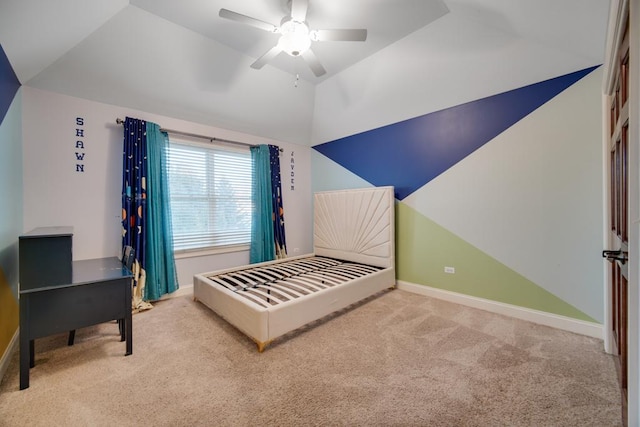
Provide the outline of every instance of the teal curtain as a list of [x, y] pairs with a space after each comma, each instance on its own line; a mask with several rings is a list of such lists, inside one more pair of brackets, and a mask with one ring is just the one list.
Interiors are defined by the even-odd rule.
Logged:
[[275, 259], [275, 251], [273, 221], [271, 182], [270, 153], [268, 145], [259, 145], [250, 148], [252, 164], [252, 198], [254, 209], [252, 217], [251, 232], [250, 257], [250, 263], [255, 263], [267, 261]]
[[174, 256], [170, 204], [167, 175], [166, 158], [167, 148], [169, 143], [168, 136], [165, 132], [161, 132], [159, 125], [147, 121], [146, 125], [147, 143], [147, 205], [146, 256], [146, 281], [144, 291], [144, 300], [151, 301], [159, 299], [162, 295], [176, 291], [178, 287]]

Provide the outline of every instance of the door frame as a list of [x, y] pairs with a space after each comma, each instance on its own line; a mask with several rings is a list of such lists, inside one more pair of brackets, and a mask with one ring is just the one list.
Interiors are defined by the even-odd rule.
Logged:
[[[610, 105], [609, 96], [614, 90], [617, 50], [622, 39], [626, 17], [629, 16], [629, 53], [629, 97], [628, 196], [628, 255], [629, 259], [628, 270], [628, 316], [627, 355], [628, 425], [640, 425], [640, 419], [640, 339], [638, 335], [640, 330], [640, 277], [639, 273], [640, 259], [640, 119], [640, 0], [611, 0], [604, 67], [603, 92], [603, 183], [603, 210], [604, 214], [603, 235], [604, 248], [608, 249], [609, 239], [610, 211], [607, 207], [610, 194], [610, 189], [608, 183], [610, 175], [610, 155], [609, 112]], [[604, 339], [605, 351], [612, 353], [613, 347], [611, 313], [612, 295], [608, 285], [612, 269], [607, 265], [604, 269]]]

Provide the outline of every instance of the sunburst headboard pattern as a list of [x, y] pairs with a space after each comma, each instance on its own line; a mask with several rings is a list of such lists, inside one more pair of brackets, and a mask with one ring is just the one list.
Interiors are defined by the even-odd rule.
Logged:
[[314, 195], [314, 253], [318, 255], [383, 267], [395, 267], [395, 233], [394, 194], [393, 187], [375, 187], [371, 188], [319, 192]]

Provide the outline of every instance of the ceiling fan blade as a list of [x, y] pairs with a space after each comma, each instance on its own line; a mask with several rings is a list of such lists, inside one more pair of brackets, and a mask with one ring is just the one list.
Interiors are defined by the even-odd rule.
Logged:
[[262, 68], [265, 64], [277, 56], [283, 50], [277, 45], [276, 45], [264, 54], [253, 63], [251, 64], [251, 68], [258, 69]]
[[326, 71], [319, 61], [318, 59], [311, 49], [308, 49], [302, 53], [302, 56], [312, 70], [316, 77], [320, 77], [326, 73]]
[[365, 41], [367, 37], [367, 29], [330, 29], [328, 30], [318, 30], [312, 31], [313, 35], [313, 39], [317, 41]]
[[299, 22], [303, 22], [306, 20], [306, 16], [308, 7], [308, 0], [291, 0], [291, 15], [292, 19]]
[[255, 27], [269, 32], [277, 32], [277, 27], [272, 24], [232, 11], [222, 8], [219, 12], [219, 17], [235, 21]]

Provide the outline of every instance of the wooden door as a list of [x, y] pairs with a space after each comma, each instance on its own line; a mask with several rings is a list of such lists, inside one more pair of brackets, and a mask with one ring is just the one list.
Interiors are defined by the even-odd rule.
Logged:
[[629, 30], [627, 21], [623, 39], [617, 52], [615, 90], [611, 98], [610, 121], [610, 193], [609, 202], [610, 218], [609, 249], [602, 253], [610, 262], [610, 269], [611, 319], [613, 342], [613, 353], [616, 357], [616, 364], [621, 393], [623, 423], [627, 425], [627, 401], [628, 353], [627, 349], [628, 335], [628, 266], [627, 262], [629, 229], [628, 222], [628, 179], [629, 121], [629, 84], [628, 80], [629, 50]]

